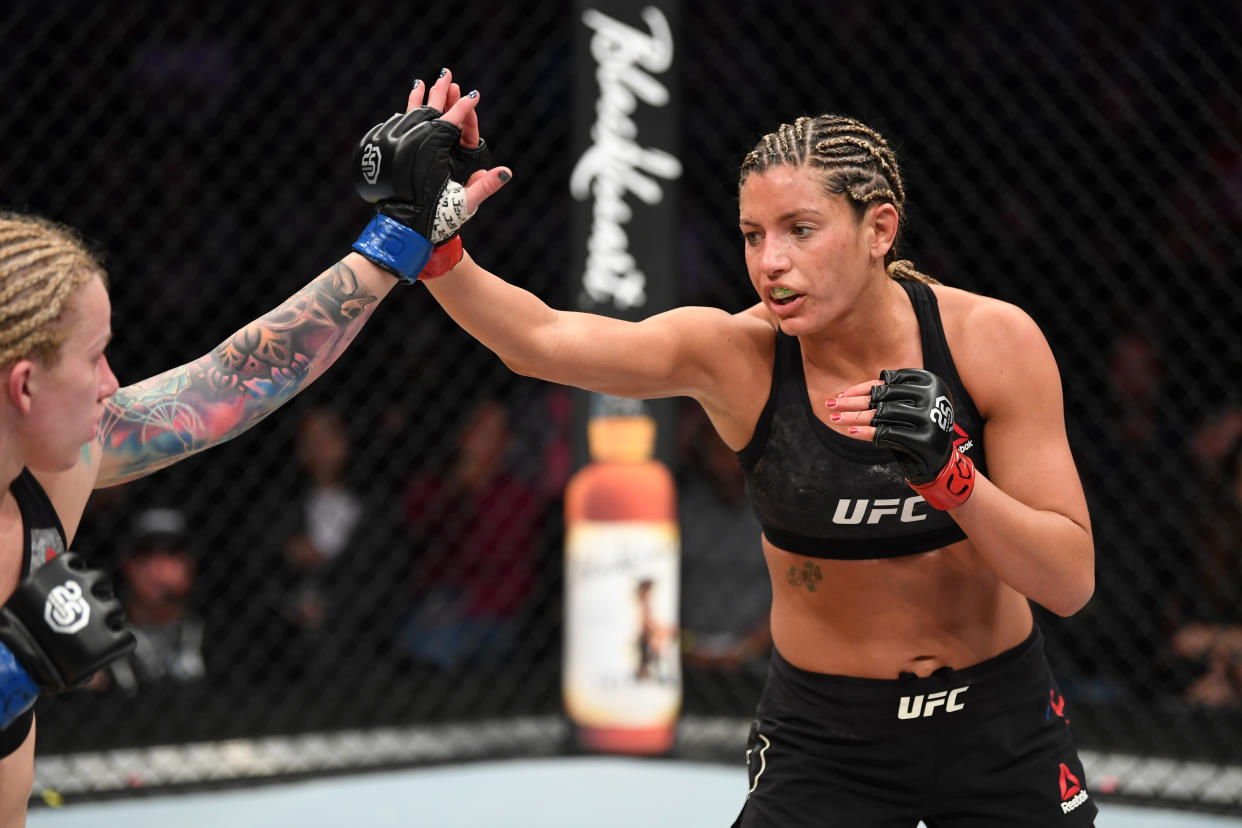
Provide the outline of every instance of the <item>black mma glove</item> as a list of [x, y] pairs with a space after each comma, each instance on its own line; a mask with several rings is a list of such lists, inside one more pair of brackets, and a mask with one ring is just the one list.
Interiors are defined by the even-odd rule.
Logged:
[[471, 175], [477, 171], [490, 169], [492, 160], [490, 151], [485, 142], [481, 137], [477, 146], [473, 148], [466, 148], [459, 143], [454, 146], [451, 157], [451, 175], [454, 180], [461, 183], [467, 183]]
[[86, 683], [97, 670], [134, 649], [137, 641], [124, 622], [124, 612], [103, 572], [88, 567], [77, 554], [69, 551], [48, 561], [24, 580], [0, 609], [0, 728], [6, 726], [32, 706], [41, 693], [55, 693], [76, 689]]
[[910, 485], [934, 508], [945, 510], [960, 506], [971, 494], [975, 479], [974, 463], [956, 449], [954, 442], [954, 411], [947, 387], [937, 375], [921, 369], [884, 370], [880, 377], [883, 384], [871, 387], [871, 407], [876, 411], [871, 424], [875, 427], [874, 444], [893, 451]]
[[[424, 105], [410, 112], [394, 114], [389, 120], [372, 128], [362, 140], [355, 154], [354, 179], [356, 188], [363, 199], [373, 204], [391, 196], [377, 190], [378, 176], [376, 169], [381, 158], [376, 154], [382, 152], [381, 144], [372, 138], [377, 132], [398, 120], [407, 127], [437, 119], [444, 113], [428, 105]], [[459, 140], [453, 144], [449, 157], [449, 173], [452, 180], [464, 184], [475, 171], [490, 169], [491, 155], [485, 141], [480, 137], [478, 145], [473, 148], [463, 147]]]
[[[394, 116], [372, 128], [362, 139], [354, 155], [353, 182], [361, 198], [377, 205], [377, 214], [352, 248], [408, 284], [416, 280], [432, 255], [434, 245], [442, 245], [455, 239], [460, 228], [471, 215], [466, 208], [464, 187], [453, 175], [472, 170], [470, 165], [487, 159], [484, 145], [468, 151], [460, 147], [461, 128], [440, 119], [441, 112], [427, 105]], [[459, 241], [453, 264], [461, 258]]]

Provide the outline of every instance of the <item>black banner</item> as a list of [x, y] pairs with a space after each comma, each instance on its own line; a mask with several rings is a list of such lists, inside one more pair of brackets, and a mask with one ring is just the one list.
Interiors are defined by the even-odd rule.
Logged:
[[[580, 206], [574, 210], [573, 229], [577, 309], [635, 321], [671, 308], [677, 300], [677, 195], [682, 166], [677, 154], [678, 91], [675, 35], [678, 22], [678, 0], [661, 0], [641, 6], [622, 0], [577, 0], [575, 46], [576, 81], [571, 195]], [[674, 403], [665, 400], [651, 405], [658, 424], [657, 456], [667, 461], [672, 457]], [[586, 461], [585, 434], [587, 394], [577, 395], [575, 454], [579, 464]]]

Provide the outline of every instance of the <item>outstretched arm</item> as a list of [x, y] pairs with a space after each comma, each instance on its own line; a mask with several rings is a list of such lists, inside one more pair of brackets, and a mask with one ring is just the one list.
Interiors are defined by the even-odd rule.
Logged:
[[[120, 390], [108, 401], [98, 438], [100, 456], [95, 488], [129, 481], [232, 438], [259, 422], [320, 376], [349, 345], [381, 300], [397, 282], [389, 265], [412, 267], [415, 275], [426, 259], [407, 255], [389, 256], [393, 239], [367, 230], [355, 250], [274, 310], [242, 328], [209, 353], [192, 362]], [[437, 87], [451, 89], [452, 102], [436, 111], [424, 110], [400, 125], [407, 136], [425, 121], [444, 121], [454, 136], [464, 130], [463, 139], [479, 145], [475, 112], [478, 94], [463, 97], [445, 73]], [[440, 198], [442, 187], [433, 186], [405, 206], [405, 212], [419, 219], [419, 246], [426, 245], [451, 204]], [[427, 161], [437, 148], [415, 145], [408, 149], [402, 166], [448, 173]], [[374, 148], [367, 142], [391, 126], [392, 119], [371, 129], [355, 160], [362, 173], [377, 163], [362, 150]], [[410, 111], [425, 92], [418, 82], [407, 101]], [[447, 127], [429, 130], [425, 124], [419, 133], [441, 135]], [[478, 201], [487, 197], [477, 185], [471, 192]], [[459, 224], [469, 217], [456, 216], [449, 224]], [[409, 243], [411, 230], [401, 238]]]
[[[34, 471], [55, 506], [68, 538], [72, 538], [91, 490], [132, 480], [231, 438], [250, 428], [319, 377], [349, 345], [380, 301], [397, 282], [395, 274], [411, 280], [428, 260], [412, 254], [391, 256], [393, 240], [368, 226], [350, 254], [272, 311], [242, 328], [201, 358], [122, 389], [106, 402], [96, 439], [84, 446], [79, 463], [65, 472]], [[470, 215], [459, 215], [446, 185], [416, 194], [407, 208], [426, 221], [422, 240], [413, 246], [430, 254], [429, 233], [445, 225], [454, 232]], [[437, 112], [424, 112], [403, 125], [408, 131], [428, 120], [437, 134], [450, 127], [477, 144], [476, 95], [464, 96], [455, 88], [453, 103], [436, 119]], [[405, 159], [405, 166], [438, 174], [442, 183], [450, 174], [448, 159], [428, 159], [427, 151], [415, 145]], [[464, 188], [477, 205], [500, 185], [490, 180]], [[476, 161], [470, 147], [451, 162], [466, 173]], [[364, 139], [354, 160], [367, 173]], [[425, 93], [418, 84], [408, 99], [412, 109]], [[401, 240], [418, 242], [407, 229]], [[413, 272], [390, 267], [394, 262]]]
[[[626, 397], [645, 398], [687, 395], [710, 406], [726, 373], [736, 374], [738, 361], [729, 358], [743, 337], [728, 332], [738, 325], [749, 327], [754, 319], [735, 318], [715, 308], [678, 308], [636, 323], [599, 315], [555, 310], [525, 289], [508, 282], [479, 266], [467, 253], [439, 272], [446, 275], [423, 282], [438, 303], [463, 329], [496, 354], [514, 372], [558, 383]], [[479, 169], [470, 175], [465, 192], [466, 207], [471, 213], [510, 179], [510, 168]], [[427, 104], [434, 109], [452, 109], [461, 94], [449, 73], [428, 89]], [[462, 123], [462, 143], [468, 146], [481, 142], [477, 117], [473, 109]], [[416, 87], [408, 103], [412, 111], [422, 103], [422, 90]]]
[[353, 252], [273, 310], [243, 327], [207, 354], [191, 362], [121, 389], [108, 400], [99, 432], [100, 468], [94, 487], [104, 487], [132, 480], [234, 437], [256, 424], [320, 376], [343, 352], [397, 280]]

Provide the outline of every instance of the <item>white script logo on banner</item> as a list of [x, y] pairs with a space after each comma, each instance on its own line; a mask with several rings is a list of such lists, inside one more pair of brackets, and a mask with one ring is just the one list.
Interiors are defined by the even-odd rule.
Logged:
[[655, 76], [668, 70], [673, 60], [672, 33], [666, 17], [658, 8], [645, 7], [641, 15], [651, 32], [641, 31], [591, 8], [584, 11], [582, 20], [593, 32], [590, 47], [597, 66], [599, 93], [590, 145], [577, 162], [570, 178], [570, 192], [578, 201], [594, 198], [583, 285], [586, 294], [596, 303], [610, 303], [619, 310], [641, 307], [646, 301], [646, 278], [630, 252], [626, 226], [634, 213], [624, 199], [629, 192], [648, 205], [658, 205], [665, 195], [659, 179], [676, 180], [683, 170], [680, 161], [667, 151], [641, 146], [633, 115], [640, 101], [655, 107], [667, 106], [671, 94]]

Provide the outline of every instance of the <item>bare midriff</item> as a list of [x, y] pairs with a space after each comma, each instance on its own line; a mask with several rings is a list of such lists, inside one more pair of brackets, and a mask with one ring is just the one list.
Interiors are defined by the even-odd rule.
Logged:
[[967, 540], [919, 555], [867, 560], [842, 560], [794, 555], [772, 545], [764, 538], [763, 546], [773, 584], [772, 633], [776, 649], [792, 665], [813, 672], [890, 680], [907, 671], [923, 677], [944, 665], [958, 670], [976, 664], [1022, 643], [1031, 633], [1032, 615], [1027, 598], [1000, 581]]

